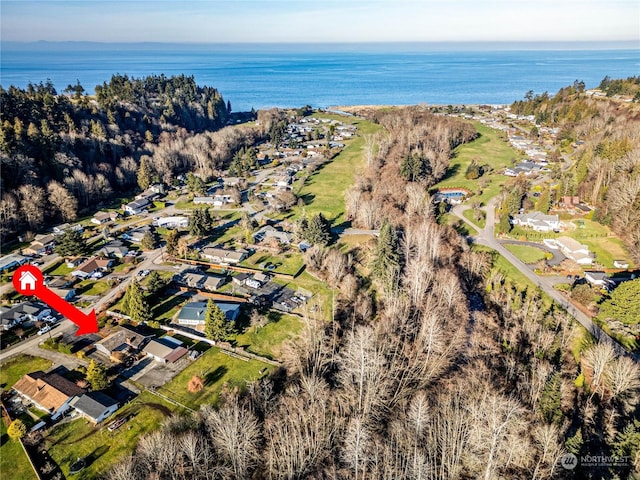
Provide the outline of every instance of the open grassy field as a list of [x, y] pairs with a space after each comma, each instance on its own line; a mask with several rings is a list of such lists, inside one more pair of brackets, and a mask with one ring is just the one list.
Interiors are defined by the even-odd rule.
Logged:
[[545, 252], [541, 249], [530, 246], [524, 245], [519, 245], [507, 244], [503, 246], [516, 256], [520, 260], [526, 264], [532, 264], [537, 262], [546, 258]]
[[36, 480], [38, 478], [30, 465], [25, 453], [19, 442], [10, 438], [7, 433], [7, 427], [3, 421], [0, 421], [0, 478], [5, 479]]
[[[248, 361], [230, 356], [222, 352], [219, 348], [213, 347], [208, 350], [170, 382], [159, 389], [161, 393], [191, 408], [198, 409], [201, 404], [216, 404], [223, 388], [234, 388], [243, 389], [247, 382], [254, 381], [267, 374], [274, 367], [265, 363], [255, 360]], [[188, 382], [195, 374], [204, 379], [205, 386], [199, 393], [190, 393], [187, 389]]]
[[464, 210], [463, 215], [465, 218], [474, 224], [480, 227], [481, 229], [485, 227], [486, 223], [486, 215], [484, 211], [480, 211], [481, 217], [478, 221], [475, 217], [475, 213], [473, 209], [466, 209], [468, 210]]
[[449, 187], [464, 187], [475, 193], [482, 189], [482, 194], [471, 197], [476, 201], [485, 203], [491, 198], [499, 193], [500, 189], [506, 178], [502, 175], [494, 172], [489, 174], [485, 173], [481, 178], [474, 180], [465, 179], [465, 173], [471, 161], [475, 159], [479, 165], [488, 165], [495, 171], [511, 165], [513, 159], [522, 159], [522, 155], [501, 138], [502, 132], [492, 129], [478, 122], [474, 122], [474, 126], [480, 134], [479, 138], [468, 144], [461, 145], [454, 151], [455, 155], [450, 164], [447, 176], [444, 180], [434, 186], [434, 188]]
[[85, 280], [76, 285], [75, 287], [77, 295], [88, 295], [86, 296], [102, 295], [108, 291], [112, 288], [105, 281], [101, 281]]
[[488, 247], [474, 244], [472, 248], [476, 251], [483, 251], [491, 253], [494, 258], [494, 267], [506, 277], [510, 279], [522, 288], [527, 287], [534, 288], [538, 287], [535, 285], [504, 257], [494, 250]]
[[[335, 226], [344, 222], [345, 207], [344, 194], [353, 183], [355, 173], [364, 166], [363, 148], [365, 143], [363, 136], [377, 132], [381, 127], [369, 121], [356, 118], [335, 115], [319, 114], [318, 117], [336, 119], [344, 123], [357, 125], [357, 137], [351, 140], [345, 141], [345, 148], [331, 161], [321, 166], [311, 175], [300, 190], [299, 195], [304, 201], [306, 214], [311, 216], [321, 212]], [[301, 213], [301, 209], [296, 207], [294, 216], [298, 217]]]
[[48, 275], [52, 275], [65, 276], [70, 274], [74, 269], [73, 267], [68, 267], [65, 262], [61, 260], [61, 261], [52, 265], [43, 272]]
[[275, 256], [270, 255], [269, 252], [261, 251], [257, 251], [241, 263], [242, 266], [246, 266], [252, 268], [263, 268], [261, 267], [269, 264], [275, 266], [274, 272], [279, 273], [294, 275], [303, 267], [304, 263], [303, 256], [299, 253], [285, 253]]
[[282, 351], [282, 346], [284, 342], [299, 333], [302, 327], [302, 321], [298, 316], [282, 314], [271, 310], [268, 314], [269, 322], [266, 326], [258, 329], [251, 327], [245, 332], [236, 336], [237, 346], [244, 347], [250, 352], [273, 359], [277, 359], [281, 357]]
[[69, 466], [79, 457], [88, 457], [88, 467], [78, 476], [84, 480], [96, 478], [103, 474], [115, 463], [120, 459], [133, 451], [139, 440], [140, 436], [156, 429], [164, 419], [179, 409], [149, 392], [144, 392], [134, 400], [118, 411], [113, 418], [131, 416], [130, 420], [114, 432], [109, 432], [106, 427], [109, 420], [98, 426], [93, 425], [83, 418], [59, 425], [53, 428], [46, 437], [48, 452], [60, 467], [65, 475], [69, 476]]
[[51, 367], [52, 361], [24, 354], [21, 354], [1, 364], [0, 365], [0, 385], [3, 390], [8, 390], [25, 374], [40, 370], [45, 371]]

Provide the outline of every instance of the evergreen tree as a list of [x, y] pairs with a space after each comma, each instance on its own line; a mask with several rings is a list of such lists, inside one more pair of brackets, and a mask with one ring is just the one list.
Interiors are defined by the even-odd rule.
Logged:
[[510, 218], [508, 214], [504, 213], [500, 215], [500, 218], [497, 226], [497, 230], [501, 233], [508, 233], [510, 232], [512, 228], [512, 224], [510, 222]]
[[141, 241], [141, 246], [143, 250], [147, 251], [154, 250], [157, 246], [157, 236], [154, 230], [150, 229], [144, 235]]
[[16, 419], [12, 421], [7, 430], [9, 437], [15, 440], [19, 440], [25, 436], [27, 432], [27, 427], [20, 419]]
[[215, 303], [212, 299], [208, 299], [207, 306], [205, 313], [205, 324], [204, 329], [206, 337], [212, 340], [219, 341], [226, 340], [233, 332], [233, 326], [232, 322], [228, 321], [224, 313]]
[[543, 213], [547, 214], [551, 206], [550, 193], [549, 188], [544, 188], [541, 193], [538, 199], [537, 204], [537, 209]]
[[172, 256], [176, 255], [177, 249], [178, 241], [180, 234], [177, 230], [172, 230], [167, 234], [166, 245], [166, 250], [167, 254]]
[[107, 368], [103, 365], [96, 362], [92, 359], [87, 369], [86, 374], [86, 379], [89, 383], [93, 391], [97, 391], [106, 389], [109, 385], [109, 381], [107, 375]]
[[640, 318], [640, 277], [633, 280], [621, 283], [611, 294], [610, 298], [601, 303], [599, 316], [602, 318], [612, 318], [618, 320], [627, 325], [637, 324]]
[[372, 273], [377, 277], [384, 280], [390, 280], [396, 276], [400, 269], [400, 263], [401, 259], [399, 251], [399, 243], [396, 230], [390, 223], [385, 222], [381, 228], [374, 254], [374, 258], [372, 266]]
[[65, 233], [56, 239], [56, 244], [54, 248], [54, 252], [63, 257], [70, 256], [79, 256], [87, 254], [89, 250], [87, 243], [80, 232], [69, 228]]
[[416, 182], [424, 180], [430, 172], [429, 173], [430, 167], [428, 160], [417, 154], [410, 154], [401, 162], [400, 169], [400, 173], [402, 177], [411, 182]]
[[193, 213], [190, 219], [190, 231], [191, 235], [198, 237], [204, 236], [208, 234], [213, 230], [213, 226], [214, 222], [212, 218], [208, 208], [197, 208], [193, 210]]
[[203, 194], [205, 190], [205, 184], [203, 180], [198, 176], [190, 172], [187, 175], [187, 188], [189, 192], [196, 194]]
[[331, 232], [330, 225], [321, 212], [310, 219], [303, 232], [304, 239], [310, 242], [310, 243], [324, 246], [328, 245], [331, 239]]
[[154, 295], [158, 293], [168, 285], [167, 279], [163, 278], [157, 270], [152, 270], [148, 276], [147, 281], [147, 290], [150, 295]]
[[540, 409], [543, 416], [548, 423], [562, 424], [563, 413], [561, 407], [562, 398], [561, 389], [562, 382], [560, 373], [556, 372], [547, 382], [542, 392], [540, 400]]
[[151, 184], [152, 180], [152, 172], [149, 163], [150, 158], [144, 155], [141, 158], [140, 163], [137, 174], [137, 181], [139, 186], [142, 190], [146, 190]]
[[143, 290], [137, 281], [134, 279], [128, 287], [123, 300], [123, 309], [131, 318], [135, 322], [146, 322], [151, 320], [152, 316], [150, 311], [150, 307], [144, 296]]

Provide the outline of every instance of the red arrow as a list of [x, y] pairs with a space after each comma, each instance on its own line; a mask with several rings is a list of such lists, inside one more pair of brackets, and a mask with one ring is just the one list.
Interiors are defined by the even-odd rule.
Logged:
[[45, 286], [43, 275], [37, 267], [30, 265], [25, 265], [18, 268], [13, 276], [13, 282], [14, 286], [18, 292], [24, 295], [34, 295], [58, 312], [66, 317], [79, 327], [75, 334], [76, 336], [99, 332], [95, 309], [88, 314], [86, 314], [56, 294]]

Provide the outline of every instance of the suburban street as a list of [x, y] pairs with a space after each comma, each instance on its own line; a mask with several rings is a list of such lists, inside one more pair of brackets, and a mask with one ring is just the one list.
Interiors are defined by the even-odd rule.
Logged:
[[483, 209], [486, 213], [486, 224], [482, 230], [464, 217], [463, 212], [470, 207], [463, 205], [453, 206], [452, 213], [479, 232], [477, 236], [471, 237], [474, 243], [486, 246], [495, 250], [503, 256], [524, 275], [541, 289], [569, 313], [598, 340], [611, 344], [618, 355], [626, 355], [630, 353], [616, 341], [607, 334], [586, 315], [575, 307], [557, 290], [553, 286], [553, 279], [535, 274], [531, 269], [508, 250], [495, 238], [495, 209], [497, 200], [494, 196]]

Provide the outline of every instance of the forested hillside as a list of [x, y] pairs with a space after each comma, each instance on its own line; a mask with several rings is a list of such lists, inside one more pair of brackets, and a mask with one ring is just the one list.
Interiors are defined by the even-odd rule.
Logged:
[[[380, 236], [369, 244], [326, 248], [312, 247], [305, 255], [306, 269], [329, 284], [335, 294], [334, 321], [328, 323], [311, 310], [305, 312], [303, 332], [286, 346], [282, 369], [242, 391], [228, 391], [214, 407], [203, 406], [195, 416], [172, 417], [159, 430], [142, 438], [134, 454], [125, 459], [109, 473], [109, 479], [200, 479], [209, 478], [300, 479], [304, 478], [361, 479], [628, 478], [630, 470], [639, 466], [638, 389], [640, 385], [639, 367], [629, 358], [616, 358], [610, 347], [585, 341], [569, 315], [542, 297], [537, 289], [512, 284], [493, 268], [490, 254], [472, 250], [451, 226], [439, 225], [426, 188], [444, 176], [453, 147], [477, 135], [467, 122], [431, 115], [420, 108], [395, 109], [377, 117], [385, 132], [365, 139], [366, 166], [347, 195], [347, 209], [356, 225], [380, 228]], [[627, 458], [624, 466], [596, 465], [565, 469], [558, 463], [565, 453], [578, 455], [618, 455]]]
[[[572, 145], [576, 146], [574, 156], [574, 166], [566, 173], [557, 172], [556, 178], [561, 182], [560, 195], [577, 195], [597, 208], [593, 218], [611, 227], [627, 245], [636, 262], [640, 261], [640, 108], [636, 102], [640, 89], [639, 78], [632, 77], [626, 80], [612, 80], [606, 77], [601, 84], [601, 91], [607, 96], [599, 96], [584, 91], [584, 85], [578, 83], [562, 89], [552, 97], [545, 93], [540, 95], [528, 95], [528, 99], [512, 104], [512, 113], [524, 115], [535, 115], [537, 122], [543, 125], [560, 128], [558, 154], [572, 152]], [[615, 95], [627, 95], [632, 101], [609, 98]]]
[[197, 86], [193, 77], [180, 76], [167, 78], [163, 75], [138, 79], [115, 74], [110, 81], [96, 87], [94, 96], [85, 95], [84, 87], [79, 84], [69, 86], [60, 95], [48, 81], [22, 89], [11, 86], [6, 90], [0, 87], [0, 157], [2, 172], [0, 215], [2, 237], [13, 232], [38, 231], [48, 222], [73, 220], [78, 214], [116, 196], [130, 196], [137, 187], [137, 171], [142, 157], [147, 156], [153, 178], [166, 181], [178, 174], [191, 170], [197, 171], [205, 180], [230, 160], [235, 150], [246, 143], [241, 133], [216, 135], [227, 123], [230, 105], [226, 104], [215, 88]]

